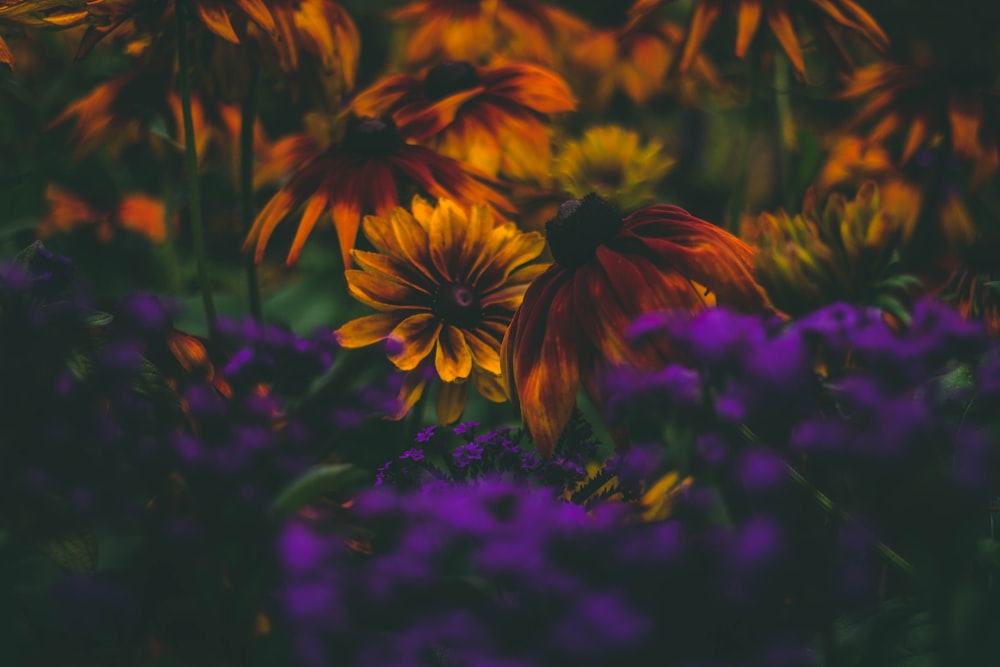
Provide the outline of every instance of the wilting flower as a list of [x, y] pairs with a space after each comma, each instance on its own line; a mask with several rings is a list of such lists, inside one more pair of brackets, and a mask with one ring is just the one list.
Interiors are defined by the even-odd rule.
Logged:
[[548, 3], [535, 0], [418, 0], [389, 13], [391, 18], [402, 22], [419, 24], [407, 41], [405, 56], [408, 63], [417, 64], [438, 60], [479, 61], [499, 53], [547, 65], [555, 64], [560, 45], [586, 29], [585, 24], [571, 14]]
[[752, 276], [753, 251], [748, 245], [718, 227], [696, 218], [677, 206], [661, 205], [644, 208], [623, 218], [615, 208], [593, 193], [580, 200], [570, 200], [561, 207], [558, 216], [546, 225], [549, 245], [556, 262], [529, 287], [502, 343], [503, 375], [516, 410], [520, 412], [540, 452], [549, 456], [570, 416], [581, 383], [597, 405], [603, 404], [598, 375], [603, 364], [648, 366], [662, 360], [660, 350], [630, 345], [624, 332], [632, 320], [645, 312], [674, 309], [696, 311], [706, 306], [706, 287], [720, 303], [754, 311], [769, 309], [768, 300]]
[[403, 135], [436, 149], [440, 153], [467, 162], [484, 173], [495, 177], [498, 173], [513, 179], [546, 180], [551, 160], [550, 137], [545, 122], [546, 115], [571, 111], [577, 106], [569, 87], [558, 74], [536, 65], [520, 63], [478, 66], [467, 62], [449, 61], [430, 68], [421, 76], [402, 74], [386, 77], [354, 99], [352, 107], [357, 114], [370, 116], [391, 115]]
[[760, 214], [748, 234], [759, 244], [754, 263], [755, 276], [778, 308], [791, 315], [800, 315], [838, 301], [859, 302], [873, 299], [880, 279], [887, 278], [886, 271], [898, 246], [902, 231], [900, 221], [880, 203], [878, 187], [872, 182], [866, 182], [852, 201], [839, 194], [831, 195], [822, 209], [818, 206], [814, 190], [807, 191], [802, 213], [791, 216], [784, 212]]
[[872, 126], [866, 138], [869, 143], [878, 143], [895, 134], [905, 132], [905, 140], [899, 156], [900, 163], [907, 163], [921, 148], [937, 146], [943, 141], [944, 148], [959, 159], [973, 165], [972, 185], [982, 185], [1000, 166], [1000, 150], [998, 144], [1000, 129], [996, 120], [1000, 115], [1000, 88], [993, 70], [977, 62], [925, 61], [921, 59], [911, 63], [879, 62], [856, 70], [839, 96], [842, 100], [869, 97], [867, 102], [851, 121], [850, 127]]
[[[4, 0], [0, 5], [0, 27], [12, 26], [22, 28], [26, 27], [37, 28], [61, 29], [78, 25], [87, 18], [87, 11], [81, 8], [84, 3], [77, 0]], [[6, 41], [0, 35], [0, 62], [12, 70], [14, 66], [14, 55]]]
[[673, 166], [675, 160], [664, 155], [662, 145], [655, 140], [641, 145], [638, 133], [614, 125], [589, 128], [580, 140], [567, 142], [560, 151], [553, 168], [557, 186], [574, 197], [581, 197], [593, 191], [623, 211], [631, 211], [654, 202], [657, 198], [655, 188]]
[[500, 342], [528, 285], [546, 267], [530, 263], [544, 250], [544, 240], [539, 233], [521, 233], [513, 223], [497, 224], [489, 207], [475, 205], [467, 213], [452, 200], [440, 199], [435, 207], [417, 196], [412, 203], [412, 214], [398, 207], [385, 216], [366, 216], [363, 231], [377, 252], [353, 251], [351, 255], [361, 268], [345, 272], [352, 296], [381, 312], [346, 323], [336, 333], [341, 346], [354, 348], [389, 339], [389, 357], [399, 369], [410, 372], [402, 392], [401, 418], [422, 394], [431, 376], [437, 375], [444, 383], [437, 397], [438, 418], [445, 424], [458, 420], [467, 399], [470, 376], [482, 396], [495, 401], [506, 400], [500, 383]]
[[297, 171], [261, 210], [244, 244], [244, 251], [256, 243], [255, 260], [259, 262], [272, 232], [286, 216], [301, 205], [307, 204], [287, 258], [289, 266], [296, 262], [307, 238], [323, 214], [330, 208], [346, 267], [364, 213], [372, 212], [386, 218], [399, 203], [399, 190], [403, 183], [411, 184], [434, 197], [448, 197], [464, 205], [484, 203], [509, 211], [512, 207], [507, 200], [488, 185], [469, 173], [468, 168], [458, 161], [427, 148], [407, 143], [391, 119], [352, 116], [348, 121], [345, 135], [340, 143], [323, 150], [313, 138], [307, 135], [296, 135], [275, 146]]
[[579, 89], [582, 94], [588, 90], [587, 99], [598, 108], [605, 108], [616, 92], [621, 91], [636, 104], [643, 104], [655, 95], [667, 91], [674, 85], [685, 101], [696, 101], [702, 85], [719, 86], [718, 74], [708, 59], [700, 55], [694, 58], [691, 75], [671, 79], [667, 73], [679, 55], [684, 36], [683, 28], [670, 22], [658, 20], [656, 13], [661, 3], [638, 0], [626, 12], [622, 10], [619, 25], [591, 29], [575, 38], [568, 52], [570, 62], [579, 75]]
[[110, 242], [117, 230], [127, 230], [143, 236], [153, 243], [163, 243], [167, 237], [167, 218], [164, 203], [147, 195], [139, 194], [127, 194], [111, 206], [101, 206], [84, 200], [56, 185], [48, 184], [45, 195], [49, 211], [39, 224], [38, 233], [42, 239], [57, 233], [66, 233], [83, 226], [93, 226], [98, 239], [103, 242]]
[[[785, 0], [698, 0], [689, 21], [679, 68], [681, 72], [688, 70], [694, 63], [696, 57], [712, 26], [724, 10], [738, 10], [738, 29], [735, 52], [738, 57], [743, 58], [758, 30], [762, 17], [766, 20], [771, 31], [797, 72], [804, 78], [806, 74], [802, 51], [793, 22], [796, 17]], [[821, 45], [849, 65], [850, 60], [840, 38], [840, 32], [844, 29], [860, 37], [873, 46], [881, 50], [888, 46], [888, 37], [870, 15], [853, 0], [812, 0], [795, 4], [795, 11]]]

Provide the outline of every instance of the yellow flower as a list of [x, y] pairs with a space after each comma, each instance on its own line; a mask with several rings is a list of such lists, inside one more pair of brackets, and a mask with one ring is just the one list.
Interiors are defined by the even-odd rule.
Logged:
[[567, 142], [557, 158], [553, 169], [558, 187], [575, 198], [580, 198], [593, 191], [626, 213], [656, 202], [656, 186], [670, 170], [674, 163], [673, 159], [663, 154], [663, 146], [654, 140], [641, 145], [638, 133], [616, 126], [600, 126], [588, 129], [580, 140]]
[[507, 400], [499, 379], [501, 341], [529, 283], [547, 267], [531, 263], [543, 251], [545, 240], [539, 233], [523, 233], [512, 223], [498, 224], [488, 206], [476, 205], [467, 212], [452, 200], [441, 198], [435, 207], [418, 196], [413, 199], [410, 212], [398, 206], [385, 216], [366, 216], [362, 231], [377, 252], [354, 250], [350, 253], [360, 269], [345, 272], [349, 290], [355, 298], [381, 312], [346, 323], [335, 332], [342, 347], [355, 348], [389, 340], [389, 358], [400, 370], [409, 371], [402, 392], [399, 419], [407, 413], [435, 375], [443, 382], [436, 401], [438, 419], [443, 423], [458, 421], [469, 394], [469, 379], [486, 399], [498, 402]]
[[754, 274], [776, 307], [794, 317], [838, 301], [863, 301], [875, 298], [879, 281], [883, 278], [898, 246], [902, 231], [900, 219], [882, 205], [877, 187], [872, 181], [862, 186], [853, 201], [837, 193], [829, 197], [824, 208], [819, 209], [813, 189], [807, 192], [802, 213], [791, 216], [784, 212], [762, 214], [744, 230], [758, 246], [754, 261]]

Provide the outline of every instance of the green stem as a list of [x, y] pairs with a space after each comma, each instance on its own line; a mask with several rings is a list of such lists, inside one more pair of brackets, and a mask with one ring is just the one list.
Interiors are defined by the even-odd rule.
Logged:
[[795, 204], [795, 194], [792, 179], [792, 153], [796, 148], [797, 141], [794, 121], [789, 100], [789, 88], [790, 84], [789, 65], [786, 57], [779, 53], [775, 55], [774, 68], [774, 89], [778, 144], [777, 160], [778, 164], [778, 186], [780, 190], [780, 200], [786, 211], [791, 212]]
[[172, 195], [168, 193], [164, 197], [164, 212], [166, 231], [166, 237], [159, 254], [164, 264], [170, 291], [173, 296], [180, 296], [182, 292], [182, 284], [173, 226], [174, 209], [172, 199]]
[[[249, 80], [247, 92], [242, 104], [240, 139], [240, 170], [241, 216], [244, 237], [248, 234], [252, 226], [255, 214], [253, 174], [254, 168], [254, 129], [258, 92], [260, 80], [260, 66], [255, 53], [249, 52]], [[255, 321], [263, 321], [262, 309], [256, 262], [251, 254], [245, 257], [245, 265], [248, 300], [251, 314]]]
[[193, 241], [199, 284], [205, 313], [210, 333], [214, 333], [216, 325], [216, 311], [211, 288], [211, 284], [203, 227], [195, 131], [192, 110], [189, 44], [186, 31], [186, 14], [179, 3], [176, 11], [177, 21], [179, 82], [185, 134], [186, 180]]

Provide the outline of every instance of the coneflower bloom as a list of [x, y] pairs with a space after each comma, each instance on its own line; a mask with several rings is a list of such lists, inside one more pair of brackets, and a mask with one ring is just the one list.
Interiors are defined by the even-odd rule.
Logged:
[[568, 57], [579, 80], [579, 92], [590, 105], [603, 108], [609, 104], [616, 92], [621, 92], [636, 104], [644, 104], [657, 94], [675, 91], [685, 103], [697, 103], [704, 87], [719, 87], [721, 83], [715, 68], [704, 56], [698, 55], [694, 58], [693, 67], [681, 77], [671, 79], [667, 74], [679, 56], [685, 33], [679, 25], [657, 19], [658, 3], [639, 0], [626, 10], [622, 4], [616, 13], [621, 15], [607, 18], [619, 19], [609, 27], [592, 28], [575, 38], [568, 48]]
[[[210, 104], [206, 106], [199, 95], [192, 95], [192, 112], [196, 141], [196, 151], [200, 163], [211, 153], [216, 154], [218, 159], [227, 165], [233, 183], [238, 182], [240, 153], [239, 144], [242, 121], [240, 107], [235, 104]], [[183, 112], [179, 95], [171, 91], [167, 98], [176, 130], [176, 143], [182, 146], [185, 142]], [[255, 155], [264, 155], [268, 150], [270, 145], [261, 123], [257, 120], [254, 124], [253, 137], [253, 148]]]
[[[0, 5], [0, 28], [11, 26], [17, 28], [37, 28], [62, 29], [77, 25], [86, 20], [88, 13], [83, 7], [84, 3], [79, 0], [1, 0]], [[4, 38], [0, 34], [0, 63], [12, 70], [14, 66], [14, 55]]]
[[657, 141], [640, 143], [639, 133], [614, 125], [593, 127], [587, 130], [581, 139], [565, 142], [552, 166], [557, 186], [572, 197], [581, 197], [593, 191], [622, 211], [628, 212], [657, 201], [656, 187], [673, 166], [674, 160], [664, 154], [663, 146]]
[[675, 206], [659, 205], [642, 209], [623, 218], [618, 210], [594, 194], [564, 203], [557, 216], [546, 225], [549, 247], [556, 262], [530, 285], [504, 339], [501, 352], [503, 375], [510, 397], [542, 455], [550, 456], [571, 414], [581, 384], [597, 405], [603, 404], [599, 377], [605, 364], [651, 366], [661, 362], [667, 350], [632, 346], [625, 338], [626, 327], [642, 313], [663, 310], [697, 311], [709, 304], [707, 289], [718, 303], [748, 311], [769, 311], [768, 299], [753, 278], [753, 251], [747, 243]]
[[500, 342], [529, 283], [545, 269], [545, 265], [531, 264], [544, 249], [544, 238], [536, 232], [523, 233], [512, 223], [498, 224], [488, 206], [475, 205], [466, 213], [457, 203], [443, 198], [434, 206], [416, 196], [411, 205], [412, 213], [397, 207], [386, 216], [366, 216], [363, 231], [377, 252], [353, 251], [352, 255], [360, 269], [345, 272], [351, 295], [380, 312], [344, 324], [335, 334], [342, 347], [354, 348], [390, 340], [389, 358], [399, 369], [410, 372], [402, 389], [400, 418], [409, 410], [435, 376], [444, 382], [437, 394], [437, 415], [443, 424], [459, 419], [468, 396], [470, 380], [488, 400], [506, 400], [500, 381]]
[[871, 143], [881, 142], [893, 135], [903, 132], [905, 139], [898, 159], [905, 164], [922, 148], [941, 144], [957, 158], [973, 164], [972, 182], [974, 186], [981, 185], [1000, 168], [1000, 122], [1000, 90], [994, 70], [975, 63], [923, 61], [909, 64], [881, 62], [856, 70], [839, 96], [842, 100], [869, 97], [866, 103], [850, 122], [850, 128], [871, 127], [866, 139]]
[[166, 240], [168, 231], [166, 211], [163, 202], [144, 194], [127, 194], [114, 204], [103, 206], [87, 201], [54, 184], [48, 184], [45, 194], [48, 210], [37, 229], [39, 237], [46, 238], [57, 233], [67, 233], [82, 227], [93, 227], [97, 238], [102, 242], [109, 242], [118, 230], [127, 230], [140, 235], [154, 243], [161, 243]]
[[323, 150], [314, 138], [304, 135], [278, 146], [287, 156], [303, 160], [293, 175], [261, 210], [244, 244], [244, 251], [255, 245], [255, 260], [260, 262], [269, 239], [277, 225], [291, 213], [304, 204], [305, 208], [287, 258], [289, 266], [296, 262], [309, 235], [322, 216], [330, 210], [345, 264], [349, 267], [350, 251], [354, 246], [363, 213], [388, 216], [399, 203], [399, 191], [402, 185], [412, 185], [434, 197], [446, 197], [466, 205], [482, 203], [510, 212], [512, 208], [509, 202], [488, 184], [472, 175], [466, 165], [431, 149], [407, 143], [391, 118], [350, 116], [342, 141]]
[[468, 62], [448, 61], [428, 69], [422, 76], [399, 74], [386, 77], [353, 99], [352, 108], [357, 114], [370, 116], [391, 115], [403, 134], [448, 156], [465, 161], [482, 172], [494, 176], [500, 174], [515, 180], [546, 180], [551, 160], [549, 131], [545, 123], [547, 115], [575, 110], [575, 100], [568, 86], [558, 74], [537, 65], [522, 63], [477, 66]]
[[561, 45], [586, 30], [586, 24], [571, 14], [546, 2], [535, 0], [418, 0], [390, 12], [390, 18], [405, 23], [417, 24], [406, 45], [405, 58], [410, 65], [445, 60], [479, 62], [500, 53], [515, 58], [552, 66], [556, 63]]
[[851, 61], [840, 39], [840, 32], [845, 29], [882, 51], [888, 46], [888, 38], [874, 19], [854, 0], [812, 0], [794, 3], [794, 11], [787, 0], [698, 0], [688, 23], [679, 69], [682, 73], [692, 66], [711, 28], [724, 11], [735, 11], [737, 15], [737, 35], [735, 53], [740, 59], [745, 56], [763, 19], [798, 74], [805, 79], [806, 69], [801, 47], [794, 24], [796, 17], [802, 20], [818, 43], [849, 67]]

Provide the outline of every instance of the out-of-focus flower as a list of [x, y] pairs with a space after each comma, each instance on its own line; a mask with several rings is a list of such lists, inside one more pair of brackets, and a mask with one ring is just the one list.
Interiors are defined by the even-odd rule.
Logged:
[[706, 307], [706, 289], [712, 292], [720, 303], [752, 311], [769, 310], [767, 298], [752, 276], [753, 250], [741, 240], [675, 206], [660, 205], [642, 209], [625, 217], [595, 194], [564, 203], [557, 217], [547, 224], [548, 243], [556, 262], [530, 285], [503, 341], [503, 376], [512, 398], [540, 452], [549, 456], [572, 411], [581, 383], [598, 406], [603, 403], [598, 375], [603, 364], [649, 366], [663, 357], [656, 349], [634, 346], [625, 339], [625, 330], [633, 319], [646, 312], [672, 309], [696, 311]]
[[151, 108], [162, 105], [165, 116], [166, 110], [167, 81], [162, 72], [136, 68], [112, 78], [96, 86], [87, 94], [69, 104], [48, 126], [52, 127], [71, 120], [76, 121], [72, 137], [75, 146], [74, 153], [78, 160], [100, 148], [105, 147], [116, 156], [126, 147], [140, 142], [147, 138], [147, 126]]
[[663, 154], [663, 146], [655, 140], [641, 145], [638, 133], [614, 125], [589, 128], [581, 139], [567, 142], [561, 149], [553, 167], [556, 182], [559, 188], [574, 197], [582, 197], [593, 191], [623, 211], [628, 212], [653, 203], [657, 198], [655, 188], [673, 166], [675, 160]]
[[692, 57], [692, 67], [679, 77], [668, 77], [668, 72], [679, 56], [685, 32], [679, 25], [656, 18], [660, 3], [639, 0], [622, 13], [620, 25], [593, 28], [574, 39], [567, 58], [579, 75], [579, 93], [593, 106], [604, 109], [617, 91], [621, 91], [636, 104], [644, 104], [655, 95], [669, 91], [676, 91], [686, 103], [693, 104], [697, 102], [704, 87], [719, 87], [720, 81], [714, 66], [702, 54]]
[[[353, 251], [351, 255], [361, 268], [345, 272], [349, 289], [355, 298], [382, 312], [349, 322], [337, 330], [337, 339], [346, 348], [360, 347], [388, 339], [391, 346], [389, 357], [398, 368], [410, 372], [401, 394], [402, 406], [396, 417], [401, 418], [413, 406], [434, 374], [444, 383], [437, 396], [437, 413], [442, 424], [459, 419], [467, 399], [470, 378], [484, 397], [498, 402], [506, 399], [500, 383], [500, 342], [529, 283], [545, 269], [545, 265], [531, 264], [545, 248], [541, 234], [520, 232], [513, 223], [497, 224], [489, 207], [474, 205], [467, 213], [452, 200], [440, 199], [435, 207], [417, 196], [412, 203], [412, 214], [398, 207], [385, 216], [367, 216], [362, 230], [377, 252]], [[433, 351], [433, 373], [426, 372]]]
[[452, 60], [477, 62], [501, 53], [516, 58], [551, 66], [555, 64], [561, 47], [575, 35], [582, 34], [587, 25], [566, 11], [547, 3], [533, 0], [418, 0], [389, 13], [391, 18], [401, 22], [418, 24], [407, 43], [405, 57], [409, 64], [422, 64], [429, 61]]
[[399, 203], [399, 189], [403, 183], [408, 183], [435, 197], [446, 197], [466, 206], [481, 203], [510, 212], [512, 208], [509, 202], [484, 180], [476, 177], [460, 162], [428, 148], [407, 143], [391, 119], [351, 116], [342, 141], [324, 150], [315, 139], [307, 135], [299, 135], [277, 142], [274, 149], [290, 161], [285, 164], [295, 172], [290, 180], [274, 195], [257, 216], [244, 244], [244, 251], [255, 245], [255, 260], [259, 262], [272, 232], [282, 220], [301, 205], [306, 205], [287, 259], [289, 266], [295, 263], [309, 235], [323, 214], [330, 208], [346, 267], [350, 265], [350, 251], [354, 246], [362, 215], [371, 212], [386, 218]]
[[303, 53], [318, 60], [321, 68], [326, 73], [339, 75], [346, 89], [353, 89], [360, 52], [360, 33], [348, 14], [341, 5], [330, 0], [264, 0], [275, 21], [277, 34], [281, 38], [269, 41], [277, 53], [280, 67], [289, 72], [298, 69]]
[[39, 224], [38, 234], [43, 239], [57, 233], [68, 233], [74, 229], [86, 226], [94, 226], [97, 238], [103, 242], [109, 242], [118, 230], [127, 230], [143, 236], [153, 243], [161, 243], [166, 240], [168, 231], [165, 206], [162, 202], [147, 195], [139, 194], [124, 195], [114, 206], [103, 207], [84, 200], [56, 185], [48, 184], [45, 195], [49, 211]]
[[805, 79], [806, 69], [800, 43], [795, 31], [794, 20], [800, 18], [821, 46], [848, 65], [851, 61], [841, 41], [841, 31], [845, 30], [882, 51], [888, 46], [888, 37], [870, 15], [853, 0], [812, 0], [795, 4], [793, 10], [785, 0], [698, 0], [689, 20], [679, 71], [686, 71], [694, 64], [695, 58], [713, 25], [724, 11], [736, 12], [738, 16], [738, 29], [735, 52], [738, 57], [744, 57], [759, 28], [762, 19], [766, 20], [771, 31], [799, 75]]
[[[240, 164], [240, 134], [242, 121], [240, 107], [235, 104], [210, 104], [206, 107], [200, 95], [192, 95], [192, 116], [195, 130], [197, 158], [202, 162], [214, 151], [220, 154], [221, 161], [227, 165], [233, 183], [238, 183]], [[185, 139], [182, 107], [179, 95], [172, 91], [168, 94], [167, 101], [173, 116], [177, 144], [184, 145]], [[253, 150], [256, 155], [265, 155], [269, 147], [269, 141], [259, 120], [254, 122], [253, 139]]]
[[870, 125], [867, 142], [878, 143], [897, 133], [906, 133], [899, 157], [900, 163], [907, 163], [922, 148], [934, 146], [972, 165], [972, 186], [982, 185], [1000, 166], [1000, 124], [1000, 83], [993, 70], [979, 63], [936, 61], [923, 55], [908, 63], [878, 62], [855, 71], [838, 97], [843, 99], [868, 98], [866, 103], [850, 122], [851, 129]]
[[869, 182], [862, 186], [853, 201], [839, 194], [831, 195], [820, 210], [813, 190], [807, 191], [802, 213], [790, 216], [782, 210], [776, 214], [764, 213], [751, 223], [747, 234], [758, 247], [754, 262], [754, 274], [777, 308], [793, 316], [803, 314], [838, 301], [858, 302], [873, 299], [877, 282], [883, 278], [901, 237], [901, 222], [881, 205], [877, 185]]
[[421, 76], [399, 74], [386, 77], [356, 97], [352, 103], [353, 110], [360, 115], [372, 116], [391, 115], [402, 134], [453, 158], [465, 161], [489, 176], [503, 175], [516, 180], [547, 181], [551, 159], [550, 136], [544, 121], [547, 115], [572, 111], [576, 104], [570, 89], [558, 74], [540, 66], [524, 63], [507, 63], [479, 66], [467, 62], [449, 61], [430, 68]]
[[195, 14], [210, 31], [219, 37], [234, 44], [240, 43], [240, 39], [231, 19], [235, 17], [254, 24], [275, 38], [280, 39], [275, 21], [270, 9], [268, 0], [234, 0], [227, 2], [220, 0], [195, 0], [191, 2]]
[[[62, 29], [81, 24], [86, 20], [88, 13], [83, 7], [84, 3], [79, 0], [3, 0], [0, 4], [0, 27]], [[14, 55], [6, 41], [0, 35], [0, 62], [13, 71], [14, 65]]]

